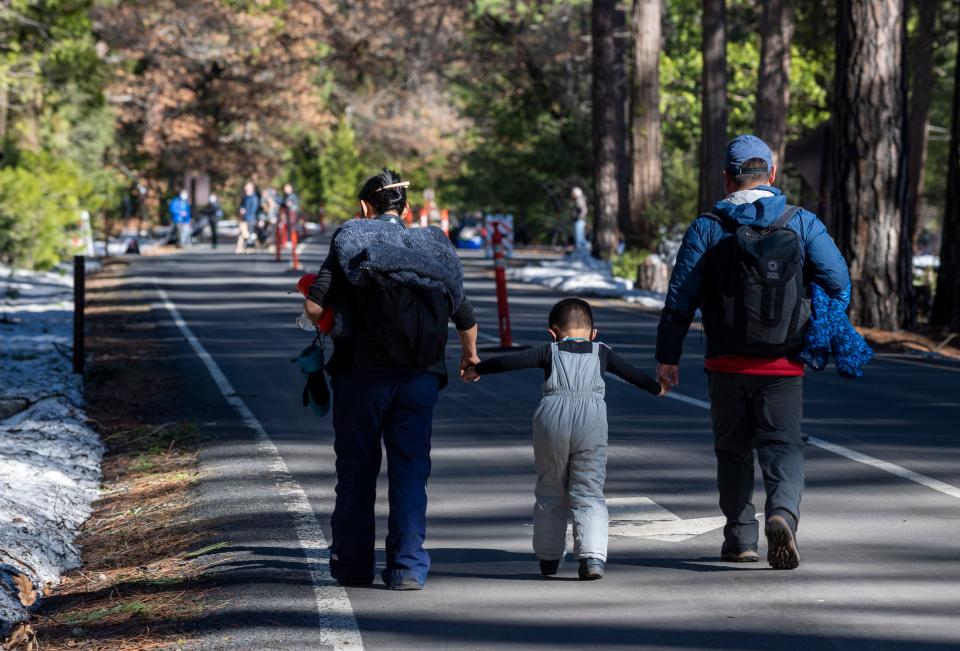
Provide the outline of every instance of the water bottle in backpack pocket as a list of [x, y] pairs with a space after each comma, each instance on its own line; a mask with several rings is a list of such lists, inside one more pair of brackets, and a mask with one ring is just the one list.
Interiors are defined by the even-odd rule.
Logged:
[[810, 302], [804, 280], [802, 243], [796, 233], [784, 227], [797, 211], [797, 207], [789, 207], [769, 228], [759, 228], [749, 225], [739, 226], [734, 234], [717, 244], [714, 257], [716, 266], [711, 270], [720, 281], [720, 326], [724, 340], [731, 343], [736, 354], [748, 356], [788, 356], [797, 353], [803, 346], [805, 329], [811, 313]]

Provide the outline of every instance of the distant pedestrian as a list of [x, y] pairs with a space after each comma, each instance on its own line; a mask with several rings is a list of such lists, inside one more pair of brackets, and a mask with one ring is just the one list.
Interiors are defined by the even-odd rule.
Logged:
[[204, 212], [211, 232], [211, 248], [216, 249], [218, 245], [218, 238], [217, 225], [224, 215], [223, 209], [216, 194], [210, 194], [208, 204]]
[[244, 253], [251, 234], [256, 232], [256, 228], [260, 203], [253, 183], [249, 182], [244, 185], [244, 193], [240, 201], [239, 213], [240, 217], [239, 226], [239, 232], [236, 247], [236, 253]]
[[380, 576], [390, 590], [416, 590], [424, 587], [431, 561], [423, 545], [426, 534], [426, 486], [431, 467], [430, 448], [433, 414], [439, 391], [447, 382], [445, 354], [449, 321], [454, 323], [461, 341], [461, 369], [480, 360], [476, 356], [477, 329], [472, 307], [463, 290], [463, 267], [448, 238], [436, 227], [405, 230], [401, 216], [408, 207], [405, 183], [396, 172], [386, 170], [366, 181], [358, 196], [364, 218], [345, 222], [334, 236], [329, 254], [311, 288], [303, 309], [315, 324], [327, 310], [333, 310], [341, 327], [333, 333], [334, 351], [329, 366], [334, 391], [333, 410], [337, 477], [336, 502], [332, 519], [331, 574], [342, 585], [372, 584], [375, 568], [375, 503], [383, 442], [388, 458], [389, 502], [388, 532], [385, 543], [386, 567]]
[[571, 192], [571, 197], [573, 201], [572, 212], [573, 220], [574, 242], [575, 251], [578, 253], [585, 253], [589, 251], [589, 242], [586, 235], [588, 210], [587, 201], [583, 190], [579, 187], [574, 186]]
[[300, 213], [300, 200], [291, 183], [286, 183], [283, 187], [283, 196], [281, 202], [281, 218], [286, 226], [288, 233], [292, 233], [294, 229], [299, 227]]
[[658, 380], [672, 387], [678, 384], [682, 344], [696, 311], [700, 308], [706, 342], [706, 359], [721, 509], [727, 520], [720, 557], [730, 562], [758, 562], [758, 528], [753, 501], [755, 449], [766, 489], [765, 526], [769, 564], [776, 569], [794, 569], [799, 563], [796, 535], [804, 476], [805, 437], [801, 434], [803, 365], [797, 358], [804, 347], [805, 332], [811, 311], [808, 282], [813, 281], [834, 298], [849, 290], [850, 282], [846, 262], [817, 216], [801, 208], [788, 206], [783, 192], [772, 186], [777, 172], [769, 147], [756, 136], [741, 135], [727, 145], [722, 175], [728, 196], [715, 204], [709, 213], [696, 217], [683, 238], [659, 323], [656, 352]]
[[533, 518], [533, 547], [544, 576], [555, 575], [566, 552], [567, 524], [572, 515], [574, 552], [579, 562], [578, 576], [585, 581], [603, 578], [608, 546], [608, 514], [603, 492], [606, 474], [608, 430], [604, 375], [607, 371], [654, 395], [663, 395], [667, 388], [631, 365], [606, 345], [594, 341], [597, 336], [590, 304], [578, 298], [566, 298], [554, 305], [548, 317], [548, 328], [554, 342], [509, 355], [488, 359], [464, 370], [463, 379], [471, 382], [484, 375], [529, 368], [541, 368], [544, 372], [543, 397], [533, 417], [533, 445], [537, 477]]
[[178, 246], [184, 248], [190, 245], [192, 232], [191, 229], [191, 208], [188, 194], [185, 190], [180, 192], [178, 196], [171, 200], [168, 207], [172, 223], [178, 234]]

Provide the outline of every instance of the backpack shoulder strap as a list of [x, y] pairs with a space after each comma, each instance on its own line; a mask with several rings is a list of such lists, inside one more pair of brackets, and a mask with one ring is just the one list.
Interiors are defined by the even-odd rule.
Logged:
[[791, 221], [795, 214], [799, 211], [799, 207], [787, 205], [784, 211], [777, 220], [770, 225], [767, 229], [769, 231], [775, 231], [783, 228]]

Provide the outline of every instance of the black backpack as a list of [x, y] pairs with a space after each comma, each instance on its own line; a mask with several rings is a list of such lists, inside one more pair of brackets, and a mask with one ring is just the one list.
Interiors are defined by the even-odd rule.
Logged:
[[447, 341], [450, 307], [446, 292], [440, 289], [407, 286], [389, 277], [367, 270], [363, 285], [353, 285], [351, 293], [351, 306], [350, 334], [353, 350], [353, 367], [360, 369], [383, 369], [388, 368], [427, 369], [443, 359]]
[[[712, 249], [706, 263], [712, 286], [711, 296], [718, 313], [712, 316], [711, 323], [705, 323], [709, 335], [719, 335], [731, 353], [747, 356], [788, 356], [798, 353], [803, 348], [805, 330], [811, 311], [804, 275], [802, 244], [797, 234], [785, 227], [797, 212], [798, 207], [788, 206], [783, 214], [767, 228], [760, 228], [750, 225], [740, 225], [733, 235], [722, 240]], [[719, 216], [708, 212], [707, 216], [724, 223]]]

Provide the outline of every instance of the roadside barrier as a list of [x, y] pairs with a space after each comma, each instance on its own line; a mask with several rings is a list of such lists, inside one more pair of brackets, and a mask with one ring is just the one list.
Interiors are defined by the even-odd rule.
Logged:
[[510, 322], [505, 270], [505, 258], [503, 238], [499, 225], [495, 223], [492, 230], [493, 255], [495, 274], [500, 344], [502, 348], [508, 349], [513, 346]]
[[85, 342], [84, 338], [85, 332], [85, 255], [75, 255], [74, 260], [74, 304], [73, 327], [73, 353], [72, 357], [73, 373], [84, 375]]
[[290, 229], [291, 247], [292, 251], [291, 268], [293, 270], [300, 270], [298, 246], [298, 229], [295, 225]]
[[449, 209], [443, 209], [440, 211], [441, 219], [441, 228], [445, 235], [449, 236]]
[[282, 251], [285, 245], [285, 226], [282, 222], [278, 220], [275, 225], [275, 235], [274, 239], [275, 243], [275, 260], [278, 262], [282, 261]]

